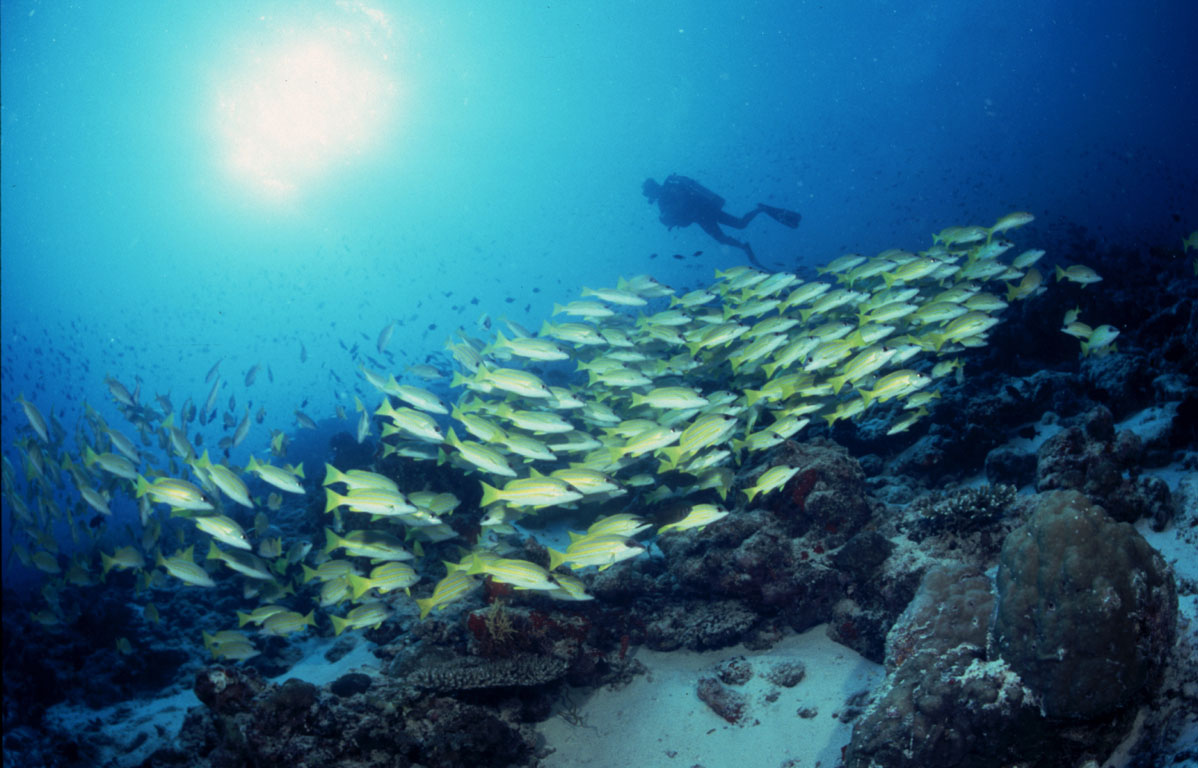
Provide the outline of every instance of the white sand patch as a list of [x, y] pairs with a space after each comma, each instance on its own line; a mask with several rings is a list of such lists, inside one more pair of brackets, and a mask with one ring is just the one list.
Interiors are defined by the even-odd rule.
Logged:
[[373, 676], [378, 676], [380, 669], [380, 661], [370, 652], [373, 644], [360, 637], [356, 637], [356, 643], [353, 649], [335, 662], [327, 661], [326, 654], [338, 642], [339, 638], [311, 636], [298, 644], [304, 654], [303, 658], [283, 674], [267, 679], [271, 682], [280, 684], [291, 678], [297, 678], [317, 686], [324, 686], [334, 681], [343, 675], [355, 671], [360, 671]]
[[45, 716], [50, 725], [71, 733], [95, 733], [95, 743], [102, 749], [96, 765], [120, 767], [139, 765], [158, 749], [175, 742], [187, 711], [201, 703], [189, 689], [163, 698], [148, 700], [133, 700], [94, 710], [81, 705], [59, 704], [49, 708]]
[[[851, 725], [834, 718], [853, 694], [873, 689], [883, 677], [883, 669], [828, 638], [824, 624], [799, 635], [790, 635], [772, 649], [756, 653], [737, 646], [710, 652], [657, 652], [639, 648], [635, 657], [650, 670], [622, 688], [572, 693], [582, 724], [574, 725], [557, 715], [538, 725], [539, 732], [555, 752], [542, 762], [546, 768], [585, 766], [589, 768], [640, 766], [742, 765], [778, 766], [789, 759], [799, 766], [835, 766], [851, 734]], [[747, 697], [748, 705], [742, 724], [730, 725], [697, 697], [697, 684], [719, 661], [743, 655], [752, 666], [753, 678], [743, 686], [727, 686]], [[778, 687], [766, 680], [766, 674], [776, 663], [796, 661], [804, 663], [807, 676], [793, 688]], [[815, 709], [816, 716], [804, 719], [796, 713], [801, 709]], [[777, 692], [777, 699], [771, 702], [765, 696]]]
[[1176, 507], [1176, 517], [1165, 531], [1158, 532], [1152, 531], [1150, 519], [1141, 520], [1136, 524], [1137, 529], [1152, 546], [1157, 549], [1176, 572], [1179, 578], [1198, 580], [1198, 474], [1175, 463], [1162, 468], [1146, 470], [1141, 474], [1157, 477], [1164, 481], [1169, 488]]
[[1168, 402], [1146, 408], [1132, 415], [1115, 425], [1116, 431], [1129, 430], [1136, 434], [1146, 443], [1158, 441], [1166, 435], [1176, 417], [1179, 402]]

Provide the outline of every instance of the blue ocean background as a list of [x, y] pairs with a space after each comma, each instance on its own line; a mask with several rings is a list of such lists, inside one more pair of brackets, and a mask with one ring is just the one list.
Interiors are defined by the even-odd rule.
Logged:
[[[319, 460], [322, 443], [295, 428], [296, 408], [321, 421], [320, 438], [353, 425], [326, 421], [368, 389], [356, 367], [392, 321], [390, 373], [427, 361], [448, 369], [443, 343], [457, 327], [477, 334], [480, 315], [509, 318], [533, 330], [584, 286], [614, 286], [619, 276], [647, 273], [680, 291], [708, 284], [715, 270], [744, 262], [741, 252], [720, 247], [695, 227], [667, 232], [639, 190], [645, 177], [692, 176], [722, 195], [735, 216], [762, 202], [799, 210], [803, 224], [793, 232], [761, 217], [743, 233], [767, 267], [784, 271], [821, 264], [846, 252], [925, 247], [947, 225], [987, 224], [1016, 209], [1037, 215], [1025, 231], [1050, 242], [1078, 232], [1103, 244], [1177, 244], [1198, 222], [1198, 64], [1192, 51], [1198, 8], [1191, 2], [1124, 3], [638, 2], [598, 3], [4, 3], [0, 8], [0, 271], [4, 451], [20, 467], [14, 447], [29, 427], [15, 399], [22, 393], [73, 436], [86, 400], [115, 425], [124, 424], [103, 383], [111, 375], [150, 402], [155, 394], [204, 402], [207, 371], [220, 360], [222, 412], [229, 397], [267, 414], [230, 458], [237, 465], [268, 451], [271, 428], [313, 441], [307, 458]], [[4, 507], [4, 576], [10, 586], [40, 581], [12, 555], [13, 521]], [[331, 57], [317, 74], [287, 57], [307, 45]], [[137, 519], [133, 500], [118, 495], [110, 530]], [[213, 446], [225, 431], [209, 423], [204, 444]], [[251, 387], [243, 377], [257, 363], [265, 367]], [[75, 551], [64, 526], [61, 549]]]

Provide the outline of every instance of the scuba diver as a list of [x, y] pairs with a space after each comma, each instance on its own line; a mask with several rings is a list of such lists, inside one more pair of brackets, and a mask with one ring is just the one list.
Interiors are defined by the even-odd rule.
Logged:
[[661, 213], [660, 221], [671, 229], [696, 223], [710, 236], [721, 243], [739, 248], [745, 252], [750, 262], [759, 269], [765, 269], [757, 260], [748, 242], [741, 242], [725, 234], [720, 228], [721, 224], [738, 229], [744, 229], [758, 213], [764, 213], [790, 229], [797, 228], [802, 216], [796, 212], [761, 204], [740, 218], [734, 217], [722, 210], [725, 200], [688, 177], [672, 174], [660, 185], [653, 178], [646, 179], [642, 187], [643, 193], [650, 203], [657, 203]]

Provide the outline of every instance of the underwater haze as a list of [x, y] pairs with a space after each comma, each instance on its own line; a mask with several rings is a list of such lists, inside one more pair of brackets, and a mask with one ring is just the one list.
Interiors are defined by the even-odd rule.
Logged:
[[[385, 474], [395, 465], [375, 409], [400, 396], [368, 378], [374, 373], [429, 390], [455, 412], [434, 412], [440, 453], [416, 440], [403, 479], [458, 494], [482, 542], [488, 501], [521, 502], [504, 474], [446, 459], [448, 426], [469, 440], [458, 406], [510, 421], [512, 403], [539, 412], [547, 397], [539, 381], [489, 381], [488, 364], [526, 368], [632, 420], [656, 386], [682, 385], [771, 414], [796, 394], [760, 395], [794, 361], [760, 368], [789, 338], [825, 319], [865, 326], [894, 286], [912, 287], [910, 312], [951, 284], [951, 273], [898, 271], [924, 255], [975, 266], [999, 235], [1019, 243], [989, 279], [995, 305], [969, 307], [982, 325], [909, 343], [910, 366], [860, 358], [876, 348], [861, 336], [813, 379], [809, 432], [838, 438], [874, 404], [931, 408], [930, 384], [974, 356], [984, 361], [964, 374], [1021, 375], [1063, 349], [1072, 376], [1089, 356], [1136, 348], [1131, 326], [1101, 314], [1101, 292], [1165, 269], [1146, 257], [1112, 262], [1110, 253], [1153, 253], [1189, 280], [1198, 218], [1198, 4], [1187, 2], [756, 0], [517, 2], [350, 0], [71, 3], [7, 0], [0, 5], [0, 441], [4, 448], [3, 565], [6, 614], [17, 604], [49, 633], [72, 614], [55, 603], [72, 589], [167, 594], [162, 557], [191, 544], [201, 573], [211, 540], [161, 505], [170, 503], [138, 482], [187, 477], [252, 534], [244, 546], [268, 559], [264, 531], [315, 546], [275, 570], [293, 577], [326, 558], [321, 471], [327, 461]], [[594, 363], [595, 348], [557, 336], [571, 363], [512, 361], [496, 334], [549, 336], [564, 304], [641, 274], [639, 296], [608, 294], [619, 319], [568, 318], [613, 330], [600, 345], [644, 329], [637, 315], [675, 308], [666, 296], [710, 288], [721, 295], [684, 307], [685, 344], [633, 338], [673, 378], [612, 384], [598, 367], [576, 377], [572, 362]], [[779, 291], [821, 279], [815, 270], [851, 252], [871, 257], [893, 247], [905, 251], [856, 283], [836, 268], [821, 278], [846, 292], [845, 304], [793, 312], [776, 302], [745, 321], [777, 320], [770, 350], [706, 341], [701, 305], [716, 300], [727, 319], [754, 295], [739, 266], [798, 276], [772, 283]], [[685, 175], [723, 199], [726, 214], [768, 213], [725, 233], [752, 246], [716, 242], [701, 226], [668, 226], [643, 183]], [[571, 416], [572, 435], [601, 441], [615, 463], [663, 459], [662, 469], [620, 475], [645, 511], [682, 483], [670, 474], [691, 456], [658, 444], [612, 446], [599, 423]], [[1085, 309], [1083, 337], [1056, 311], [1010, 310], [1024, 324], [987, 336], [1003, 308], [1043, 294], [1029, 249], [1044, 248], [1043, 285]], [[455, 551], [408, 521], [407, 538], [438, 554], [416, 559], [423, 623]], [[703, 448], [729, 443], [720, 489], [731, 511], [756, 449], [741, 455], [759, 411]], [[251, 476], [251, 459], [306, 467], [302, 491], [270, 506], [280, 519], [250, 522], [280, 486]], [[235, 624], [233, 576], [207, 563], [226, 592], [184, 634], [197, 659], [204, 633]], [[203, 453], [252, 485], [253, 511], [224, 500], [195, 458]], [[92, 456], [123, 454], [108, 427], [132, 438], [142, 457], [125, 477]], [[781, 491], [804, 506], [791, 474], [748, 495]], [[687, 348], [706, 378], [688, 379], [673, 353]], [[145, 561], [127, 569], [107, 560], [134, 543]], [[555, 481], [547, 507], [585, 495]], [[499, 456], [525, 475], [531, 463], [512, 445]], [[897, 454], [908, 445], [896, 420], [883, 445]], [[662, 398], [660, 427], [689, 407]], [[289, 602], [300, 621], [315, 603], [311, 596]], [[549, 547], [570, 545], [564, 529], [541, 536]], [[204, 590], [173, 583], [170, 603]], [[604, 648], [623, 663], [629, 634]], [[494, 536], [516, 530], [500, 511]], [[473, 567], [506, 585], [477, 555]], [[142, 630], [122, 626], [124, 649]], [[111, 507], [101, 514], [81, 484]], [[247, 590], [237, 611], [258, 605]]]
[[[949, 223], [991, 220], [1011, 210], [1031, 210], [1041, 221], [1078, 223], [1105, 238], [1132, 240], [1185, 235], [1169, 215], [1193, 209], [1198, 158], [1194, 62], [1186, 40], [1196, 12], [1189, 3], [1015, 3], [996, 8], [953, 3], [357, 3], [15, 4], [3, 5], [2, 227], [5, 445], [13, 441], [15, 393], [24, 389], [73, 420], [75, 404], [109, 375], [140, 377], [161, 392], [186, 393], [219, 357], [230, 369], [272, 363], [276, 384], [255, 394], [280, 414], [307, 398], [320, 417], [329, 415], [338, 392], [324, 370], [346, 360], [338, 346], [400, 320], [393, 344], [406, 362], [436, 353], [452, 327], [471, 324], [484, 311], [532, 326], [581, 285], [614, 283], [616, 276], [648, 271], [667, 285], [687, 285], [744, 259], [693, 228], [666, 232], [639, 191], [642, 179], [681, 172], [717, 190], [735, 216], [761, 201], [798, 209], [804, 220], [797, 233], [757, 222], [747, 235], [771, 269], [821, 263], [843, 253], [919, 243]], [[301, 341], [312, 362], [299, 364]]]

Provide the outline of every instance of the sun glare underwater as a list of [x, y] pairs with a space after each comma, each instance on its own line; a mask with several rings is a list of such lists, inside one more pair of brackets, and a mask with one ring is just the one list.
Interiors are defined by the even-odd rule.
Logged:
[[1198, 765], [1198, 75], [1189, 41], [1198, 18], [1192, 3], [891, 3], [884, 0], [516, 3], [323, 1], [68, 5], [27, 0], [0, 4], [0, 419], [3, 582], [4, 764], [58, 767], [820, 765], [849, 768]]
[[314, 29], [290, 27], [278, 29], [274, 19], [260, 16], [253, 29], [226, 52], [217, 75], [215, 120], [227, 173], [265, 195], [291, 195], [337, 171], [348, 172], [371, 159], [393, 135], [400, 90], [390, 50], [395, 43], [391, 22], [380, 10], [356, 6], [348, 24], [325, 23]]

